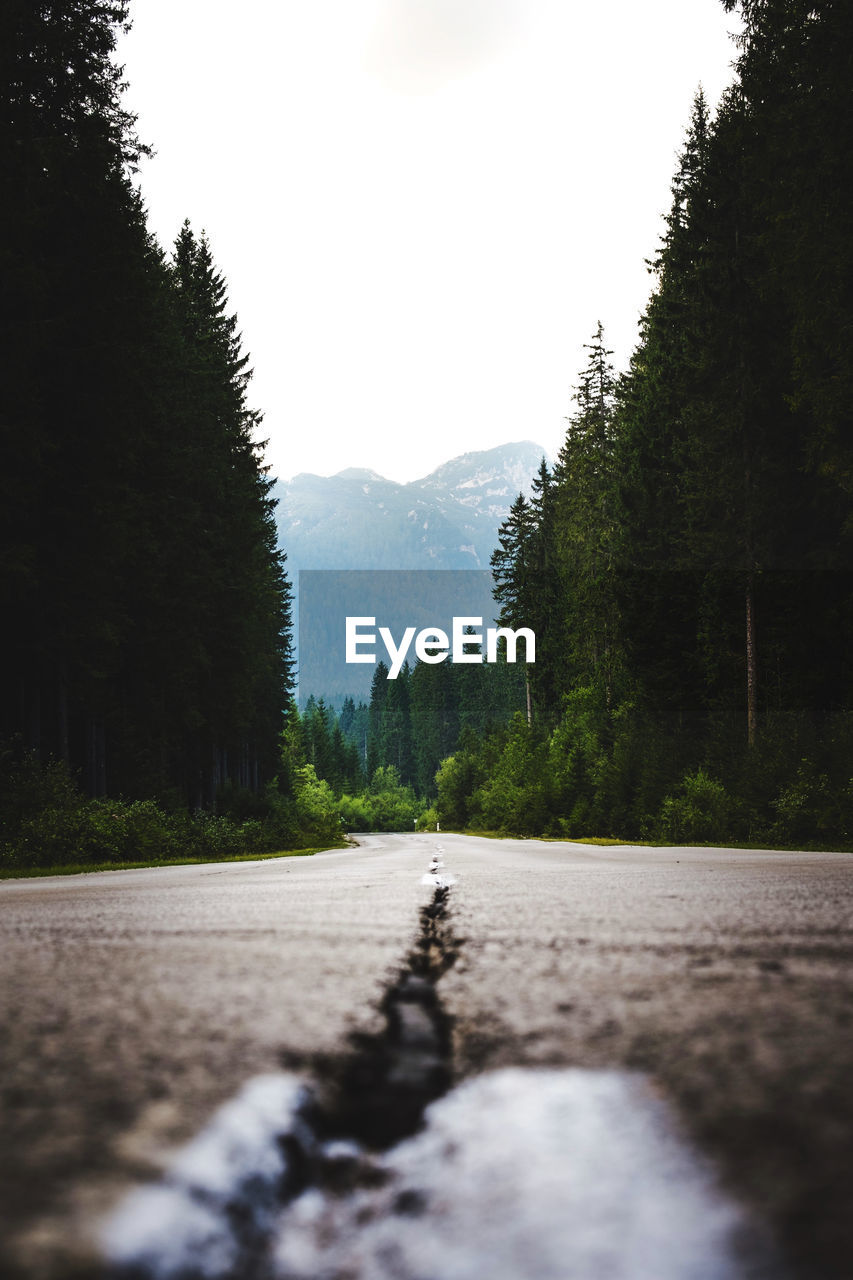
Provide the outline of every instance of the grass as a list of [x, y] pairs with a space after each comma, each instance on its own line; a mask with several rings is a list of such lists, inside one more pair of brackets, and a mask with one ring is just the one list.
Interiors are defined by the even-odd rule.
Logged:
[[669, 842], [634, 839], [625, 840], [613, 837], [536, 835], [530, 834], [520, 835], [497, 830], [454, 829], [453, 834], [465, 834], [492, 839], [531, 840], [546, 842], [582, 844], [594, 846], [621, 846], [659, 848], [689, 848], [728, 849], [748, 851], [792, 852], [834, 852], [853, 853], [853, 847], [843, 841], [834, 844], [813, 842], [789, 843], [772, 843], [767, 840], [744, 841], [735, 839], [712, 842], [694, 841]]
[[343, 842], [339, 844], [328, 842], [321, 845], [269, 853], [256, 853], [233, 855], [218, 858], [206, 857], [159, 859], [118, 863], [112, 862], [77, 864], [49, 867], [20, 867], [0, 869], [0, 880], [84, 874], [107, 871], [116, 871], [176, 866], [211, 865], [308, 856], [333, 848], [345, 848], [349, 846]]
[[463, 831], [454, 831], [453, 833], [470, 835], [489, 839], [533, 840], [543, 842], [568, 843], [607, 846], [642, 845], [652, 847], [649, 841], [625, 840], [613, 837], [575, 836], [531, 834], [520, 835], [498, 830], [485, 830], [469, 828]]
[[651, 847], [650, 842], [638, 840], [624, 840], [613, 837], [575, 836], [549, 836], [540, 838], [553, 841], [602, 846], [622, 846], [629, 845], [646, 846]]

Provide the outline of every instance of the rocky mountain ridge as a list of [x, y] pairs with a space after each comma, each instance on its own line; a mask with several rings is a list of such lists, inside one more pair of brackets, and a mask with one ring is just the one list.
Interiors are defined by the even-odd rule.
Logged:
[[288, 573], [294, 578], [299, 569], [486, 569], [497, 540], [497, 531], [519, 491], [527, 494], [545, 451], [533, 442], [525, 441], [463, 454], [446, 462], [425, 477], [403, 484], [389, 480], [371, 470], [351, 467], [327, 478], [303, 472], [288, 482], [277, 481], [271, 495], [278, 500], [276, 515], [280, 545], [288, 554]]

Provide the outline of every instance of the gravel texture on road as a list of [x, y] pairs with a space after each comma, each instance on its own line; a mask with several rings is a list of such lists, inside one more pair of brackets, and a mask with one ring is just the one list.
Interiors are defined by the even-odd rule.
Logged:
[[11, 1225], [4, 1230], [5, 1270], [32, 1280], [57, 1280], [92, 1274], [91, 1244], [99, 1217], [132, 1185], [150, 1179], [250, 1077], [282, 1068], [309, 1072], [348, 1057], [352, 1032], [381, 1035], [380, 1002], [412, 950], [432, 887], [422, 882], [431, 853], [440, 842], [451, 884], [446, 924], [453, 961], [435, 987], [452, 1028], [454, 1080], [517, 1066], [638, 1069], [676, 1109], [686, 1130], [718, 1161], [728, 1188], [775, 1226], [801, 1277], [849, 1277], [853, 1245], [853, 1090], [853, 859], [848, 855], [609, 847], [440, 835], [363, 836], [360, 848], [300, 859], [121, 872], [0, 884], [0, 1015], [5, 1060], [2, 1087], [0, 1201]]
[[316, 1053], [340, 1055], [354, 1030], [377, 1031], [383, 1023], [376, 1006], [418, 931], [418, 910], [431, 896], [420, 881], [427, 855], [403, 842], [372, 848], [369, 836], [362, 847], [303, 858], [127, 871], [0, 883], [0, 1021], [4, 1061], [0, 1099], [0, 1207], [5, 1265], [28, 1280], [91, 1272], [92, 1223], [128, 1183], [156, 1175], [173, 1147], [184, 1142], [251, 1076], [280, 1068], [285, 1058], [300, 1066]]
[[458, 962], [441, 983], [442, 1001], [454, 1024], [455, 1069], [458, 1076], [518, 1064], [624, 1067], [647, 1072], [676, 1107], [693, 1138], [720, 1161], [728, 1186], [771, 1220], [801, 1275], [849, 1280], [853, 1267], [853, 863], [851, 855], [710, 849], [602, 847], [531, 841], [499, 841], [442, 835], [447, 864], [458, 878], [452, 894], [452, 929], [461, 942]]

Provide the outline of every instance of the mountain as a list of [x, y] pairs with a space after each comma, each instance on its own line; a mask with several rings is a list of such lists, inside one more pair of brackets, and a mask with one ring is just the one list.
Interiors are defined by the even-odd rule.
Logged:
[[288, 574], [295, 580], [298, 569], [487, 569], [499, 528], [518, 492], [528, 492], [545, 450], [529, 441], [461, 455], [445, 463], [425, 477], [403, 485], [389, 480], [370, 470], [350, 468], [328, 478], [303, 472], [288, 483], [277, 481], [271, 495], [279, 501], [276, 510], [280, 546], [288, 553]]
[[[524, 441], [455, 457], [421, 479], [401, 485], [367, 469], [350, 468], [328, 478], [306, 473], [274, 486], [279, 543], [287, 553], [287, 572], [295, 587], [294, 615], [300, 703], [312, 693], [338, 706], [345, 696], [368, 699], [374, 666], [345, 662], [345, 620], [349, 614], [374, 616], [398, 638], [408, 626], [438, 626], [449, 632], [453, 616], [482, 616], [488, 626], [495, 613], [489, 564], [500, 527], [519, 491], [528, 493], [545, 451], [538, 445]], [[300, 570], [345, 570], [340, 573], [299, 573]], [[398, 572], [415, 570], [468, 572]]]

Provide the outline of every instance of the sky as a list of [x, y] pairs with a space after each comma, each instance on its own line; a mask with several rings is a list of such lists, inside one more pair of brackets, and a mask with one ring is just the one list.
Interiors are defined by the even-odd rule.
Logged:
[[267, 461], [282, 480], [305, 471], [326, 475], [357, 465], [399, 481], [416, 479], [457, 454], [529, 439], [556, 455], [589, 337], [600, 319], [617, 369], [626, 368], [652, 282], [645, 264], [656, 250], [694, 94], [701, 83], [712, 106], [732, 79], [734, 19], [714, 0], [240, 0], [134, 0], [133, 29], [118, 45], [141, 138], [157, 152], [139, 171], [151, 229], [170, 247], [184, 218], [208, 234], [254, 367], [250, 403], [263, 411]]

